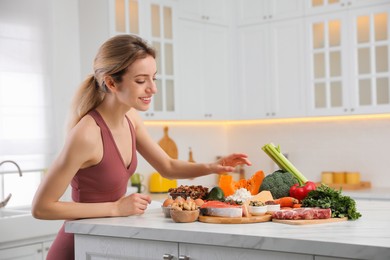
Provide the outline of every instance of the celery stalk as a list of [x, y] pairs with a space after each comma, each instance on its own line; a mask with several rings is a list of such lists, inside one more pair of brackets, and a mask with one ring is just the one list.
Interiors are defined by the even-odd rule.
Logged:
[[297, 179], [300, 184], [301, 185], [302, 185], [308, 181], [306, 177], [281, 153], [279, 145], [277, 148], [274, 144], [270, 143], [263, 146], [262, 149], [282, 170], [287, 171], [294, 175]]

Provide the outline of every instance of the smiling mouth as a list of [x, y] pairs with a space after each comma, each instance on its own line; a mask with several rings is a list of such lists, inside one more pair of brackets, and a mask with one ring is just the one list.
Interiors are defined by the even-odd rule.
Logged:
[[150, 101], [151, 99], [151, 97], [141, 97], [140, 99], [144, 101]]

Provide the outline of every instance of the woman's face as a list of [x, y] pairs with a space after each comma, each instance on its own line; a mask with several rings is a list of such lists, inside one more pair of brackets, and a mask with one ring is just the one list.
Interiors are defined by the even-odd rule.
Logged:
[[122, 82], [118, 84], [118, 89], [117, 96], [120, 102], [133, 108], [140, 111], [146, 111], [149, 107], [153, 96], [157, 91], [155, 82], [156, 70], [156, 64], [155, 60], [152, 56], [148, 56], [145, 58], [136, 60], [133, 64], [128, 67], [127, 72], [123, 75]]

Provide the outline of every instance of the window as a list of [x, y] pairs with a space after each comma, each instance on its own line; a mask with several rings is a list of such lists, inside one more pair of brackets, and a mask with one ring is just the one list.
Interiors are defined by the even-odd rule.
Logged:
[[50, 146], [52, 133], [50, 125], [51, 120], [50, 83], [50, 31], [50, 0], [1, 0], [0, 5], [0, 162], [7, 160], [12, 160], [18, 163], [23, 172], [23, 178], [18, 176], [14, 165], [7, 163], [0, 166], [0, 194], [0, 201], [11, 192], [13, 197], [7, 206], [15, 206], [30, 205], [33, 194], [41, 178], [41, 171], [35, 169], [42, 169], [47, 165], [47, 161], [52, 150]]

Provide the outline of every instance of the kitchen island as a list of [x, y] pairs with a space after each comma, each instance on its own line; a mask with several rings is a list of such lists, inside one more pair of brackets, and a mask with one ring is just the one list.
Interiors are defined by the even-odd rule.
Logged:
[[160, 208], [156, 206], [152, 209], [148, 209], [144, 215], [127, 217], [86, 219], [66, 222], [66, 232], [75, 233], [76, 259], [132, 259], [268, 259], [336, 259], [340, 258], [359, 259], [390, 259], [390, 223], [389, 219], [390, 209], [390, 201], [375, 201], [357, 200], [357, 209], [363, 215], [359, 220], [324, 224], [302, 225], [291, 225], [269, 222], [249, 224], [212, 224], [199, 222], [187, 223], [175, 223], [169, 218], [165, 218]]

